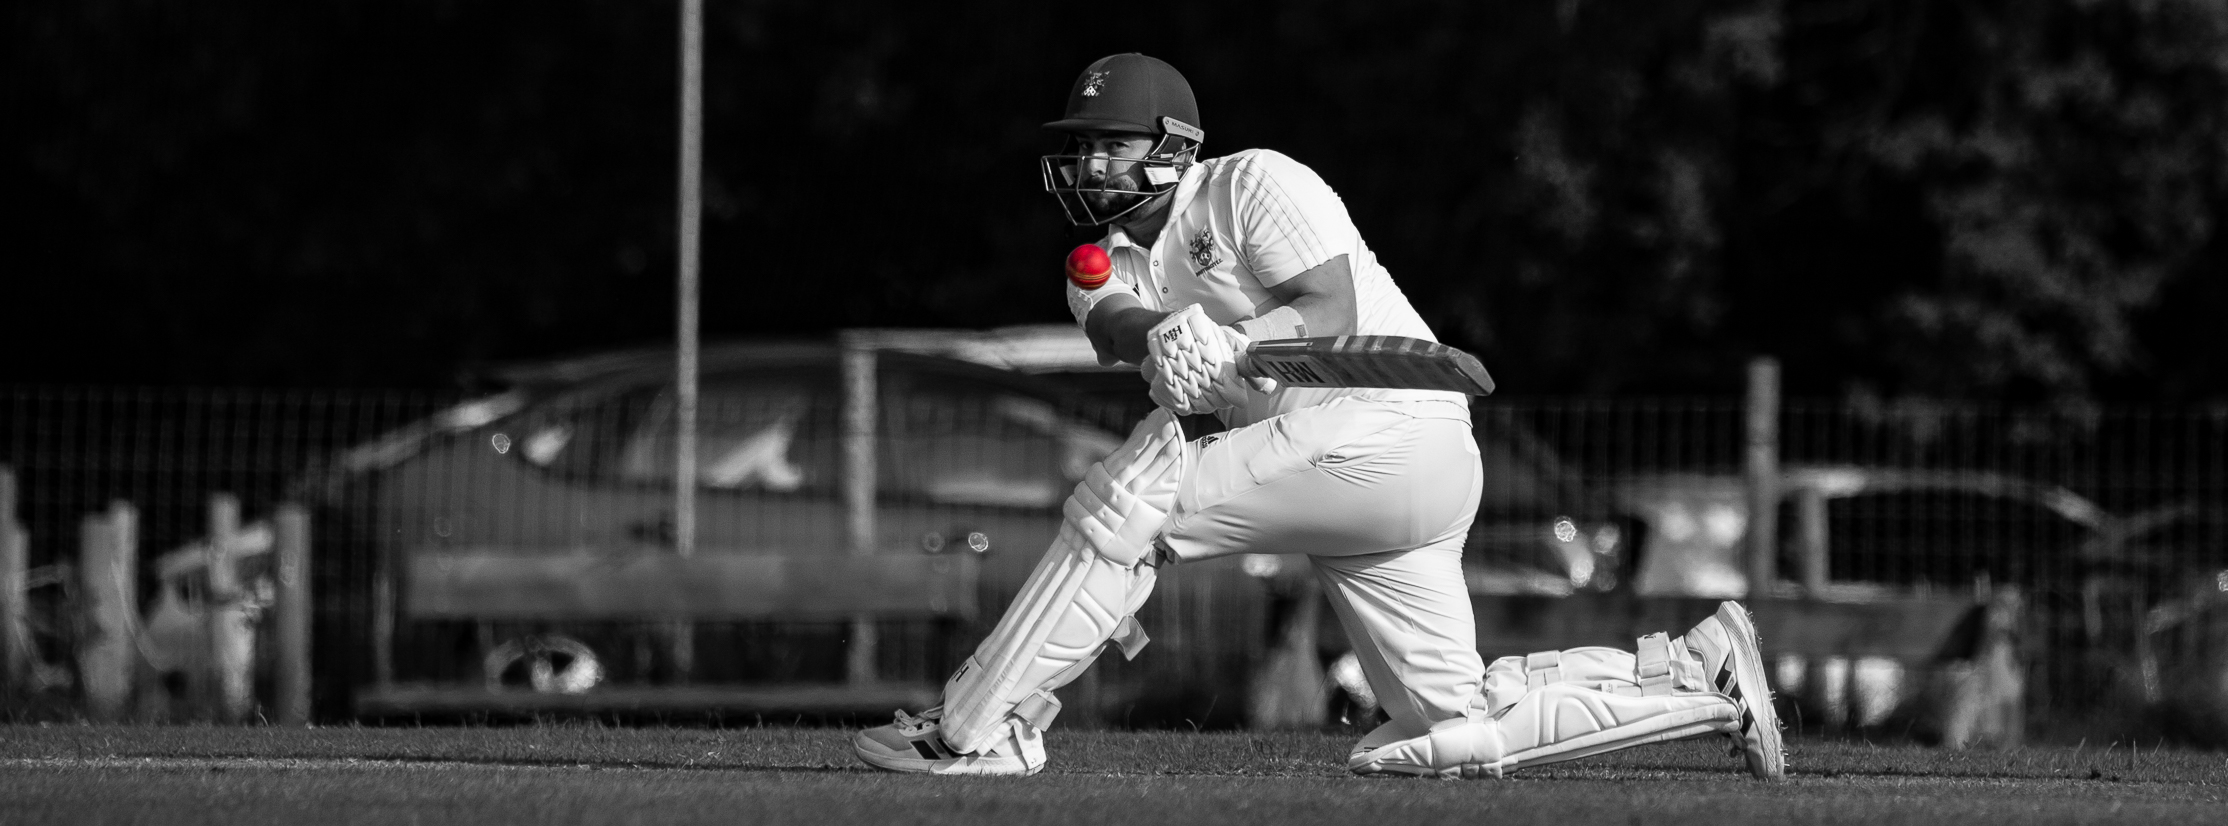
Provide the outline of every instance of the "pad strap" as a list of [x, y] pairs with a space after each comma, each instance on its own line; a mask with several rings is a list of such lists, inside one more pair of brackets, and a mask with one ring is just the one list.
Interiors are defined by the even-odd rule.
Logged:
[[1525, 664], [1528, 687], [1534, 689], [1561, 681], [1561, 651], [1549, 650], [1534, 653], [1527, 655]]
[[1032, 692], [1014, 707], [1012, 714], [1041, 730], [1049, 727], [1062, 708], [1062, 704], [1051, 691], [1040, 689]]
[[1125, 616], [1118, 624], [1109, 642], [1120, 649], [1125, 660], [1133, 660], [1150, 640], [1140, 623], [1132, 616]]
[[1659, 696], [1671, 694], [1675, 687], [1671, 666], [1671, 654], [1667, 633], [1657, 632], [1639, 638], [1637, 645], [1637, 657], [1636, 678], [1642, 696]]
[[1063, 706], [1052, 691], [1068, 684], [1081, 675], [1097, 658], [1107, 644], [1121, 651], [1125, 660], [1133, 660], [1149, 641], [1149, 637], [1134, 616], [1125, 616], [1117, 625], [1105, 644], [1095, 651], [1058, 672], [1019, 701], [1010, 713], [1040, 729], [1047, 728]]

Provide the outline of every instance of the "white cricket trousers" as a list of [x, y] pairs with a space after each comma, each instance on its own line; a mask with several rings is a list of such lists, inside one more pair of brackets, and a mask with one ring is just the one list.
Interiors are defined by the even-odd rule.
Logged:
[[1380, 702], [1396, 725], [1421, 733], [1437, 722], [1462, 716], [1482, 685], [1484, 665], [1476, 649], [1473, 613], [1461, 565], [1462, 547], [1483, 490], [1481, 465], [1464, 403], [1440, 400], [1376, 401], [1346, 397], [1202, 439], [1198, 461], [1188, 473], [1161, 541], [1180, 560], [1208, 559], [1235, 553], [1307, 554]]

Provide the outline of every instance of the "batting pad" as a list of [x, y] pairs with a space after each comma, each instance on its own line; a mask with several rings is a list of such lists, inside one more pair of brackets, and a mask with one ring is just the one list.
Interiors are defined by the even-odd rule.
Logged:
[[979, 751], [999, 737], [1010, 714], [1020, 716], [1041, 728], [1059, 708], [1051, 692], [1081, 674], [1110, 640], [1118, 643], [1131, 658], [1146, 641], [1131, 616], [1152, 591], [1156, 570], [1145, 561], [1150, 544], [1174, 506], [1190, 449], [1172, 413], [1155, 409], [1120, 448], [1089, 470], [1063, 506], [1063, 523], [1053, 543], [987, 639], [946, 682], [941, 730], [948, 745], [962, 753]]
[[1737, 732], [1740, 712], [1729, 698], [1713, 692], [1634, 697], [1565, 683], [1541, 687], [1497, 718], [1508, 751], [1501, 770], [1565, 761], [1635, 746], [1705, 735]]
[[1618, 694], [1566, 682], [1545, 685], [1529, 693], [1498, 715], [1475, 714], [1442, 722], [1425, 734], [1356, 753], [1349, 761], [1349, 769], [1362, 775], [1384, 772], [1447, 777], [1501, 776], [1509, 770], [1576, 759], [1646, 744], [1738, 731], [1740, 711], [1728, 697], [1710, 692], [1646, 696]]
[[1651, 697], [1681, 691], [1708, 691], [1712, 688], [1701, 673], [1701, 663], [1688, 651], [1683, 641], [1658, 632], [1638, 639], [1635, 653], [1607, 647], [1588, 647], [1538, 652], [1523, 657], [1502, 657], [1488, 665], [1481, 693], [1488, 714], [1499, 714], [1518, 703], [1526, 694], [1546, 685], [1565, 682], [1616, 694]]

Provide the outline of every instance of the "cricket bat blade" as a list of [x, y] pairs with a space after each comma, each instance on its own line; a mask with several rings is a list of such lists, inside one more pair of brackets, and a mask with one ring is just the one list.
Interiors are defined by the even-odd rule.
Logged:
[[1286, 385], [1310, 387], [1368, 387], [1454, 391], [1477, 396], [1490, 395], [1496, 386], [1483, 365], [1474, 355], [1440, 343], [1410, 337], [1369, 335], [1270, 340], [1252, 343], [1240, 362], [1241, 375], [1269, 378]]

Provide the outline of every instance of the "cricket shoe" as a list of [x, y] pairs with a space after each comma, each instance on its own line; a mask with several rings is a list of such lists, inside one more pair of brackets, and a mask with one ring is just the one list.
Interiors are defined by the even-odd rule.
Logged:
[[1702, 621], [1684, 635], [1685, 645], [1701, 658], [1704, 673], [1716, 691], [1732, 699], [1740, 711], [1738, 732], [1726, 735], [1734, 740], [1735, 752], [1743, 756], [1750, 772], [1759, 779], [1776, 780], [1785, 776], [1785, 751], [1780, 722], [1773, 705], [1773, 697], [1758, 645], [1758, 637], [1748, 611], [1737, 602], [1724, 601], [1713, 616]]
[[1008, 719], [1006, 733], [980, 752], [958, 753], [946, 743], [939, 728], [943, 709], [939, 706], [915, 716], [898, 710], [894, 723], [858, 732], [852, 740], [856, 754], [866, 763], [885, 770], [946, 775], [993, 775], [1024, 776], [1036, 774], [1046, 763], [1041, 730], [1024, 720]]

